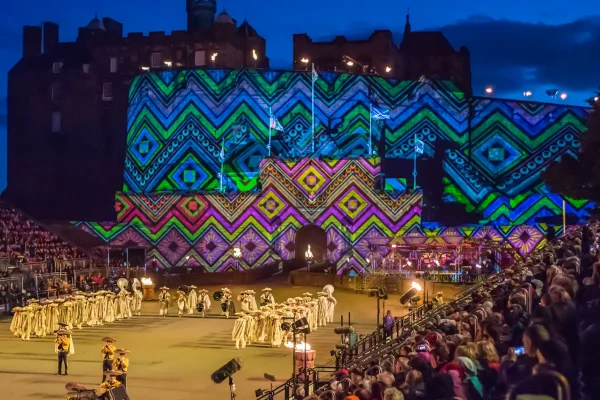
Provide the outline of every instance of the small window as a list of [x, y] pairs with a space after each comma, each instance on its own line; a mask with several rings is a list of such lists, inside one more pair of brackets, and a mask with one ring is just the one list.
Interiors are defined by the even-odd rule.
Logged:
[[60, 94], [60, 83], [58, 82], [53, 82], [51, 85], [51, 100], [54, 101], [58, 101]]
[[205, 66], [206, 64], [206, 52], [203, 50], [198, 50], [196, 51], [195, 52], [195, 66]]
[[112, 82], [105, 82], [104, 84], [103, 82], [102, 93], [102, 100], [105, 101], [111, 101], [113, 98], [113, 91]]
[[59, 112], [52, 112], [51, 117], [51, 127], [52, 133], [59, 133], [61, 130], [61, 113]]
[[52, 69], [53, 73], [60, 73], [61, 69], [62, 69], [63, 63], [61, 62], [53, 62], [53, 65]]
[[153, 68], [162, 68], [163, 66], [162, 57], [162, 53], [152, 53], [151, 56], [151, 60], [150, 60], [152, 69]]
[[118, 70], [118, 58], [116, 57], [111, 57], [110, 60], [110, 72], [112, 73], [116, 73]]
[[90, 70], [90, 64], [84, 64], [83, 63], [82, 68], [84, 74], [88, 74]]

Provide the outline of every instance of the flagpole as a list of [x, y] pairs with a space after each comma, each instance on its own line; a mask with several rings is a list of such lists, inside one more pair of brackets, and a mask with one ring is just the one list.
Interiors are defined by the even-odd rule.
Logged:
[[369, 147], [368, 145], [369, 151], [369, 156], [370, 158], [373, 152], [372, 151], [372, 104], [370, 104], [369, 117]]
[[566, 236], [566, 203], [563, 197], [562, 204], [562, 208], [563, 226], [563, 236]]
[[417, 182], [416, 184], [417, 176], [417, 140], [416, 135], [415, 133], [414, 142], [414, 158], [413, 175], [414, 179], [413, 182], [413, 190], [416, 190], [417, 188]]
[[268, 147], [267, 145], [268, 151], [268, 157], [272, 156], [271, 155], [271, 132], [272, 126], [271, 128], [272, 122], [271, 124], [273, 116], [272, 115], [272, 109], [273, 108], [269, 107], [269, 128]]
[[220, 184], [220, 191], [223, 192], [223, 183], [224, 165], [224, 137], [222, 141], [222, 146], [220, 155], [221, 163]]
[[314, 156], [315, 148], [315, 137], [314, 116], [314, 88], [315, 80], [313, 75], [315, 70], [314, 69], [314, 63], [312, 63], [311, 82], [312, 82], [311, 93], [311, 106], [312, 122], [311, 120], [312, 128], [312, 152]]

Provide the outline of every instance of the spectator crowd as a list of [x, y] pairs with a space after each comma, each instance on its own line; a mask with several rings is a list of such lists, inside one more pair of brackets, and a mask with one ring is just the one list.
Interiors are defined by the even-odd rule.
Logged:
[[501, 273], [495, 283], [486, 283], [483, 289], [471, 294], [469, 299], [436, 314], [435, 309], [423, 323], [384, 344], [384, 351], [377, 353], [374, 360], [369, 358], [347, 363], [344, 369], [339, 370], [331, 382], [307, 399], [348, 400], [511, 400], [540, 399], [585, 400], [600, 399], [600, 281], [600, 254], [595, 226], [585, 226], [557, 240]]
[[20, 212], [0, 202], [0, 259], [3, 258], [24, 263], [39, 262], [56, 262], [60, 260], [70, 260], [78, 257], [77, 249], [42, 227]]

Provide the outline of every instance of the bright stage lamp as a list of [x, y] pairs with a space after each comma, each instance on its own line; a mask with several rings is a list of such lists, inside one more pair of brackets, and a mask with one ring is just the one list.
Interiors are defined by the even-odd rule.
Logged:
[[530, 97], [532, 94], [532, 92], [530, 91], [525, 91], [524, 93], [523, 91], [523, 96], [526, 97]]
[[233, 252], [233, 257], [237, 259], [242, 257], [241, 248], [239, 247], [234, 247]]
[[366, 262], [369, 263], [370, 263], [370, 259], [368, 258], [366, 258]]
[[560, 94], [561, 101], [562, 100], [566, 100], [568, 96], [566, 92], [565, 94], [564, 92]]
[[409, 259], [406, 263], [407, 266], [410, 267], [412, 266], [412, 263]]
[[480, 264], [476, 264], [476, 268], [479, 269], [483, 268], [482, 267]]
[[213, 53], [211, 56], [211, 61], [213, 61], [213, 63], [216, 59], [218, 55], [218, 53]]
[[152, 285], [153, 283], [151, 278], [147, 278], [143, 277], [142, 279], [141, 277], [141, 281], [142, 285]]
[[146, 66], [141, 66], [141, 69], [144, 71], [149, 71], [150, 69], [150, 67]]
[[255, 50], [253, 48], [252, 52], [252, 56], [254, 60], [257, 60], [258, 58], [258, 56]]
[[171, 68], [173, 64], [172, 61], [164, 61], [165, 66], [170, 68], [170, 66]]
[[398, 246], [394, 244], [390, 247], [395, 248]]
[[302, 58], [301, 61], [302, 63], [307, 64], [309, 61], [310, 60], [306, 58]]
[[347, 61], [347, 65], [349, 66], [353, 66], [355, 64], [351, 61]]
[[401, 296], [400, 301], [401, 305], [405, 305], [409, 303], [411, 299], [415, 298], [422, 289], [420, 285], [416, 282], [413, 281], [410, 289], [405, 293]]
[[600, 97], [596, 96], [595, 96], [593, 100], [596, 102], [598, 102], [600, 99]]
[[491, 87], [487, 87], [486, 86], [485, 91], [488, 94], [492, 94], [493, 92], [493, 88]]
[[392, 68], [388, 66], [386, 66], [385, 70], [387, 73], [391, 72]]

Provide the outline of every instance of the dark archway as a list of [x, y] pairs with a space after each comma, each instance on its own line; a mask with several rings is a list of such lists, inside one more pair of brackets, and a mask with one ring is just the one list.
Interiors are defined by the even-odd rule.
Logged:
[[327, 236], [325, 231], [321, 228], [313, 224], [312, 224], [301, 227], [297, 232], [295, 238], [295, 259], [305, 261], [305, 253], [309, 244], [314, 257], [314, 262], [320, 262], [327, 259]]

